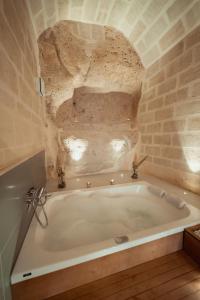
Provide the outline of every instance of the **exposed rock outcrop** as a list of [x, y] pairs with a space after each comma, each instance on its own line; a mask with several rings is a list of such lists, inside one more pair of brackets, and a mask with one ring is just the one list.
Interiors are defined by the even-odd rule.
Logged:
[[87, 26], [95, 26], [95, 33], [89, 40], [76, 34], [74, 22], [62, 21], [43, 33], [39, 39], [41, 74], [45, 82], [47, 110], [51, 119], [49, 126], [55, 128], [51, 125], [52, 120], [57, 129], [57, 137], [52, 141], [50, 133], [51, 129], [47, 132], [48, 146], [55, 144], [54, 151], [47, 150], [49, 160], [54, 166], [58, 165], [63, 167], [68, 177], [93, 173], [110, 172], [129, 168], [137, 138], [136, 113], [141, 91], [141, 85], [143, 74], [143, 68], [136, 53], [124, 36], [113, 28], [94, 25]]
[[39, 38], [41, 74], [45, 81], [46, 95], [50, 97], [53, 112], [66, 100], [72, 98], [73, 94], [75, 88], [83, 87], [88, 87], [88, 91], [103, 93], [112, 92], [122, 92], [130, 94], [137, 94], [141, 87], [141, 83], [143, 74], [143, 69], [138, 56], [123, 34], [112, 28], [93, 25], [89, 26], [96, 26], [96, 38], [95, 36], [89, 40], [82, 39], [74, 33], [74, 22], [62, 21], [52, 28], [47, 29]]

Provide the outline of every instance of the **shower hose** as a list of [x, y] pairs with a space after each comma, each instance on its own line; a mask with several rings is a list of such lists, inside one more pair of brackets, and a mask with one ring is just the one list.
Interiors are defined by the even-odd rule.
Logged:
[[[32, 202], [33, 208], [34, 208], [35, 216], [38, 222], [42, 228], [46, 228], [48, 225], [48, 219], [47, 214], [44, 207], [46, 203], [48, 197], [46, 193], [45, 192], [45, 188], [43, 187], [37, 191], [37, 195]], [[38, 206], [39, 208], [40, 206], [44, 216], [44, 221], [41, 221], [41, 219], [39, 215], [38, 214], [37, 210]]]

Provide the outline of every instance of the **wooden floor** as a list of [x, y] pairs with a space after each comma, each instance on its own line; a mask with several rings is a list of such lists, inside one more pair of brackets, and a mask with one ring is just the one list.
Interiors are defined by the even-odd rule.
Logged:
[[89, 284], [80, 287], [47, 299], [50, 300], [97, 300], [101, 299], [112, 300], [150, 300], [155, 299], [164, 300], [174, 300], [178, 299], [191, 300], [200, 300], [200, 268], [185, 252], [181, 251], [165, 256], [115, 274], [93, 282]]

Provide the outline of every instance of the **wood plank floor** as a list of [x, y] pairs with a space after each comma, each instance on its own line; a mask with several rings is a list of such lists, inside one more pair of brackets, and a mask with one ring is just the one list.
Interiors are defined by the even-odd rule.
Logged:
[[190, 300], [200, 300], [200, 266], [192, 260], [183, 250], [175, 253], [162, 257], [115, 274], [71, 290], [53, 297], [48, 298], [48, 300], [98, 300], [102, 299], [107, 300], [152, 300], [156, 299], [163, 300], [175, 300], [179, 299]]

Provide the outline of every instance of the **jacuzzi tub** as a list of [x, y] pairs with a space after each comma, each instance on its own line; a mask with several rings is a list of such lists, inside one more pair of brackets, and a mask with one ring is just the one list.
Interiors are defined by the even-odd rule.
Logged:
[[49, 225], [46, 229], [42, 229], [35, 218], [33, 219], [11, 277], [11, 282], [15, 283], [84, 262], [119, 251], [143, 244], [163, 237], [183, 231], [184, 228], [198, 223], [200, 219], [200, 209], [192, 204], [196, 202], [198, 197], [191, 194], [187, 194], [182, 190], [174, 187], [170, 190], [146, 181], [135, 181], [137, 182], [111, 186], [52, 193], [51, 197], [47, 200], [46, 209], [49, 220]]

